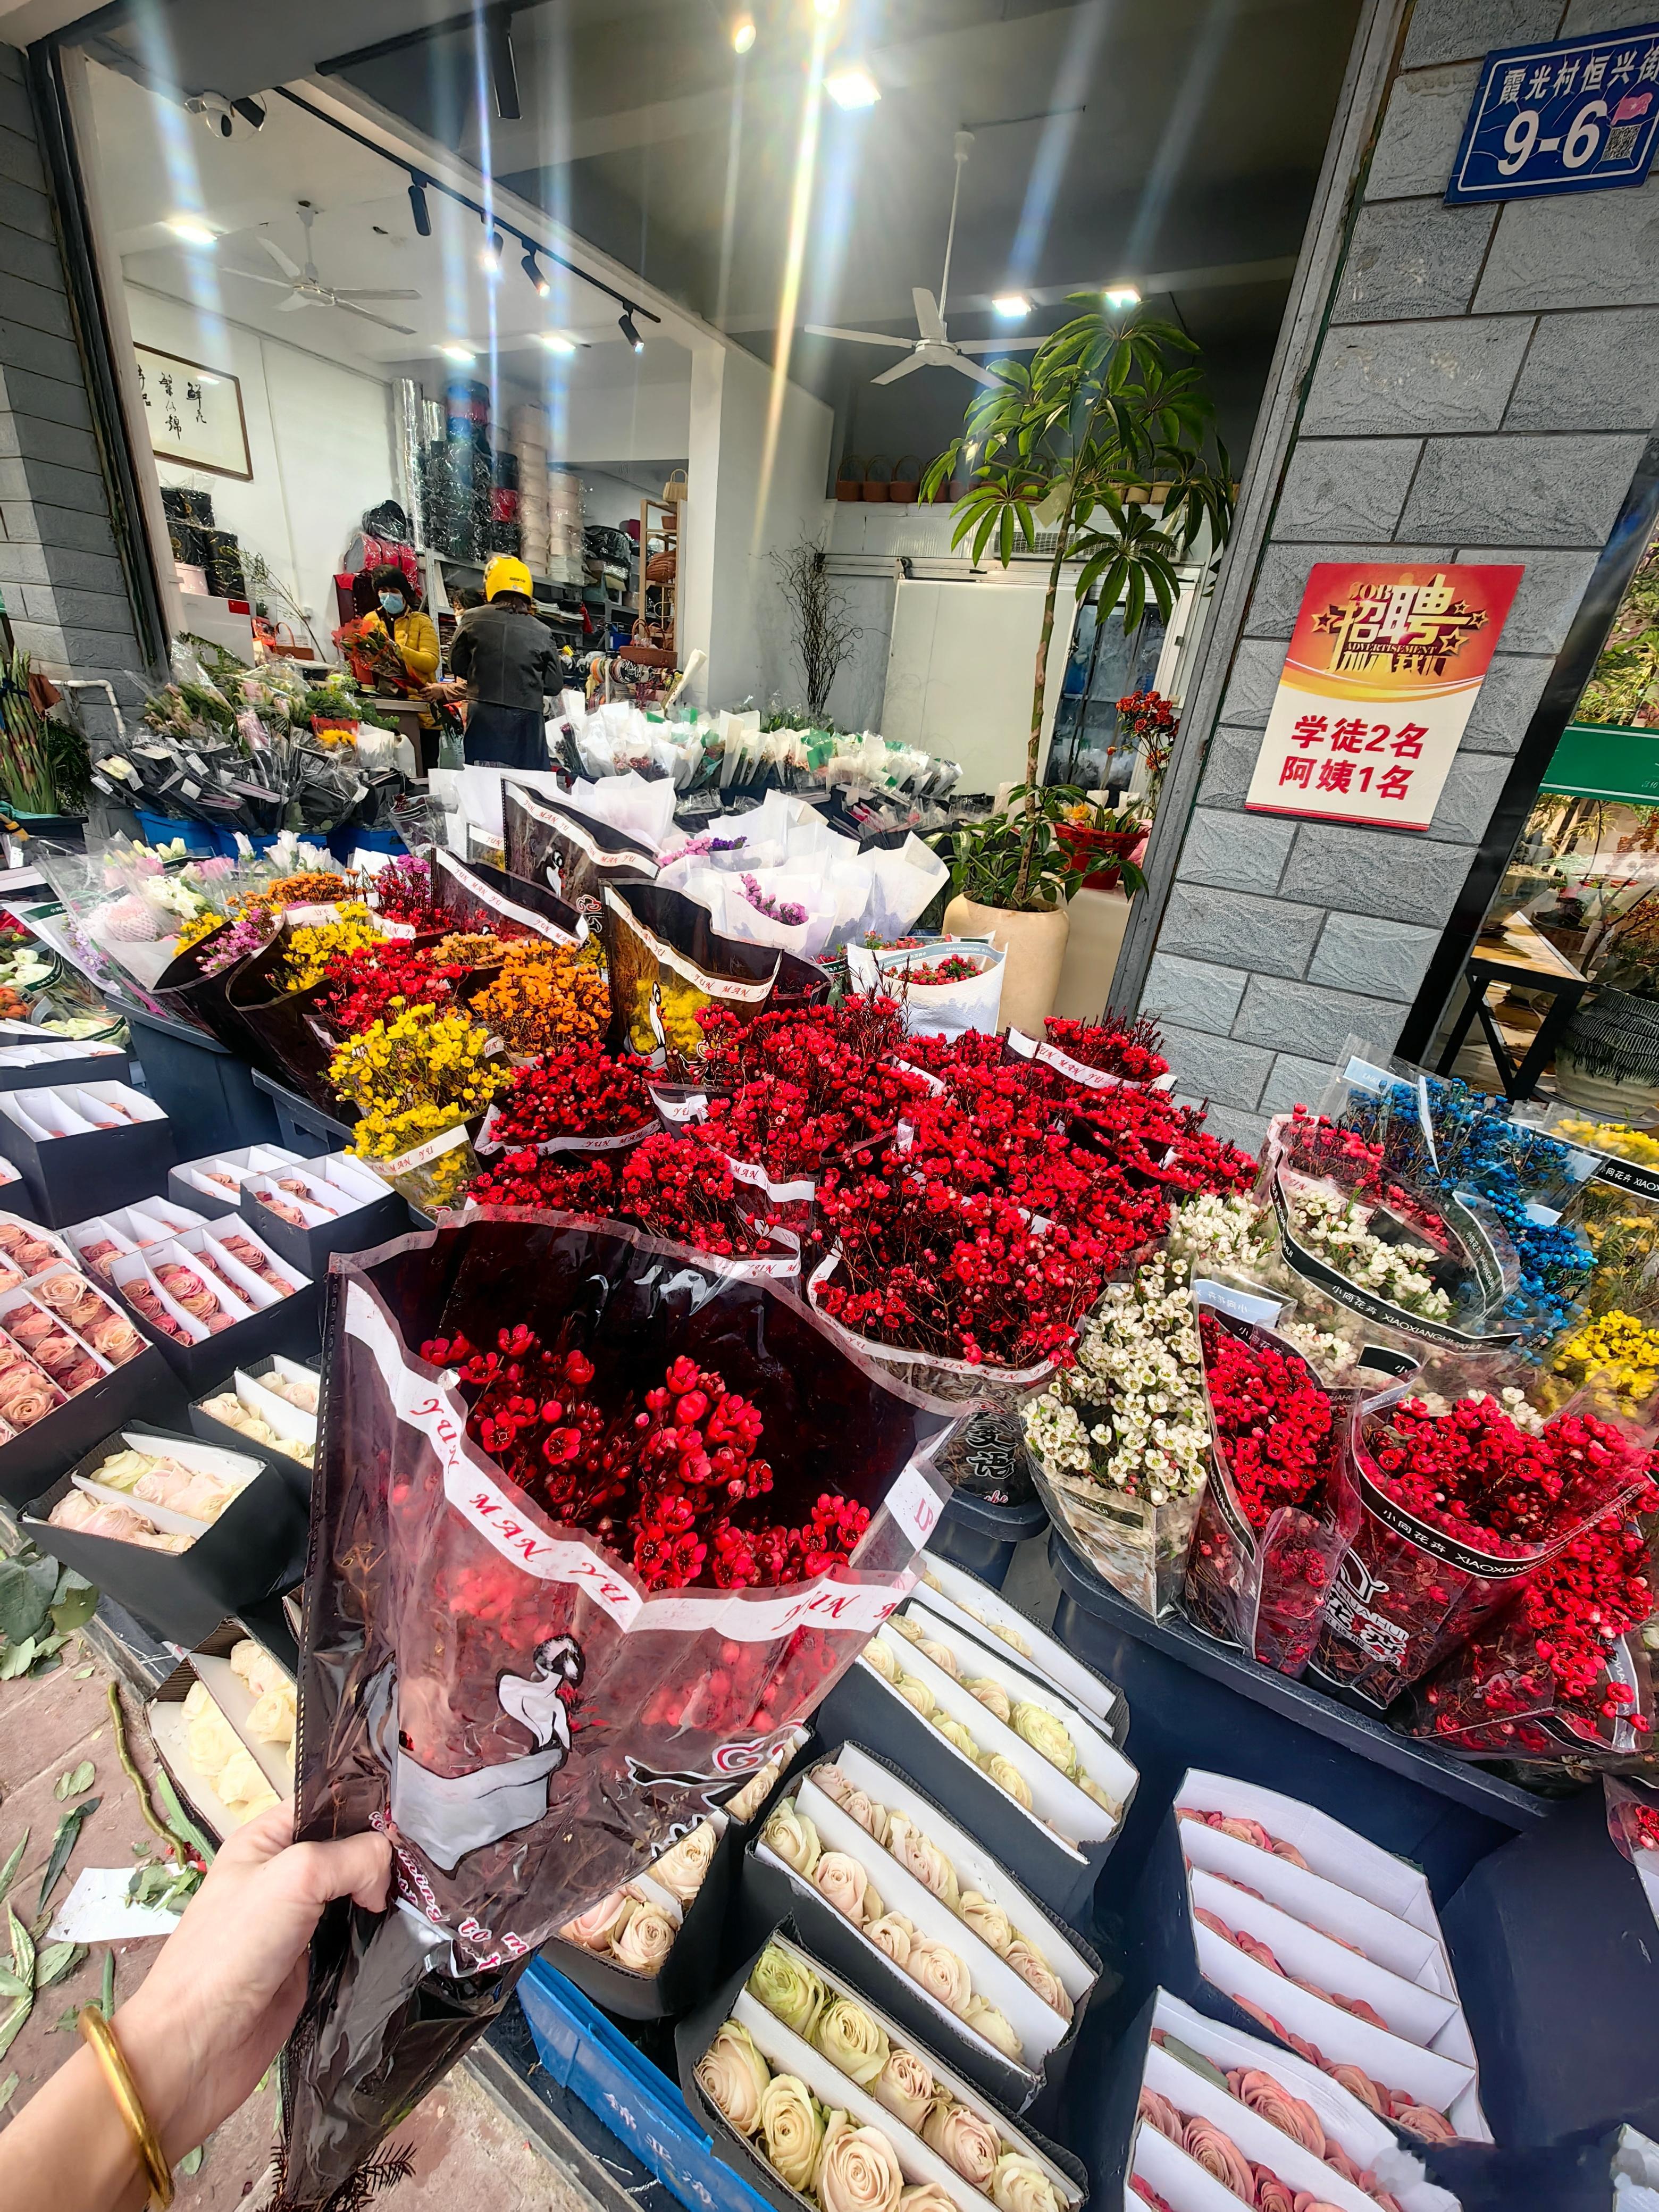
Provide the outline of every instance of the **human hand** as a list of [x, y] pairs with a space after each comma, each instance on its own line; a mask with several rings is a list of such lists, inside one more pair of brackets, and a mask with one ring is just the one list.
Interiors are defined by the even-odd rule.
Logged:
[[459, 702], [466, 697], [466, 684], [459, 680], [440, 680], [422, 685], [422, 696], [446, 702]]
[[115, 2015], [119, 2045], [171, 2161], [198, 2144], [251, 2094], [289, 2037], [307, 1991], [307, 1946], [325, 1905], [343, 1896], [377, 1911], [387, 1904], [392, 1850], [386, 1838], [373, 1832], [320, 1843], [293, 1844], [294, 1804], [290, 1798], [246, 1823], [228, 1838], [141, 1987]]

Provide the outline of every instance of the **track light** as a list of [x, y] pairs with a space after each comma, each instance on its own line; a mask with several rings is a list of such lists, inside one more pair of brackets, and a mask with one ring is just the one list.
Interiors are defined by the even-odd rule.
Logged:
[[520, 120], [521, 111], [511, 34], [511, 9], [506, 4], [494, 4], [484, 10], [483, 27], [496, 113], [500, 120]]
[[747, 54], [755, 45], [757, 37], [757, 27], [752, 19], [746, 16], [738, 20], [732, 30], [732, 44], [736, 53], [740, 56]]
[[505, 243], [501, 234], [492, 230], [488, 241], [480, 252], [480, 264], [488, 276], [497, 277], [501, 275]]
[[523, 256], [520, 265], [529, 283], [541, 298], [549, 297], [552, 288], [550, 281], [539, 268], [535, 248], [532, 246]]
[[618, 319], [618, 327], [635, 354], [643, 353], [643, 341], [634, 321], [631, 309], [625, 309]]
[[408, 193], [415, 230], [420, 237], [429, 237], [432, 234], [432, 226], [424, 180], [416, 175], [412, 177], [408, 187]]

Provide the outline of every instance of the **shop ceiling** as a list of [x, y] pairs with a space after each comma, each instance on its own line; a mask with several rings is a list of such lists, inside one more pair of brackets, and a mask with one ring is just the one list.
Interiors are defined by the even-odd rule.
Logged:
[[[289, 0], [282, 9], [226, 9], [216, 0], [148, 0], [150, 46], [163, 35], [181, 84], [234, 97], [314, 74], [348, 87], [492, 172], [500, 182], [769, 361], [777, 347], [808, 76], [815, 43], [827, 74], [861, 68], [881, 96], [861, 109], [823, 105], [795, 319], [915, 337], [914, 287], [939, 290], [959, 129], [975, 135], [963, 182], [947, 313], [953, 338], [980, 338], [1054, 328], [1068, 291], [1126, 280], [1182, 320], [1204, 349], [1230, 441], [1246, 438], [1275, 336], [1358, 14], [1358, 0], [550, 0], [471, 14], [452, 0]], [[870, 380], [901, 356], [796, 332], [790, 374], [836, 407], [844, 447], [933, 452], [959, 421], [971, 387], [957, 372], [931, 368], [882, 388]], [[496, 98], [502, 30], [510, 33], [516, 100]], [[1024, 319], [998, 318], [991, 301], [1016, 291], [1033, 302]], [[106, 35], [137, 51], [135, 25], [114, 21]], [[739, 57], [732, 32], [747, 15], [757, 35]]]

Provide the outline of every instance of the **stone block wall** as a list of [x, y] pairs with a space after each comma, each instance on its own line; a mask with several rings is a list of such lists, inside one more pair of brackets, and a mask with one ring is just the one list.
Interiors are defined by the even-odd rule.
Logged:
[[[1484, 52], [1498, 46], [1653, 21], [1651, 0], [1416, 0], [1303, 407], [1140, 1002], [1164, 1023], [1180, 1096], [1212, 1101], [1211, 1127], [1255, 1146], [1271, 1115], [1318, 1097], [1332, 1058], [1351, 1034], [1391, 1050], [1484, 835], [1514, 757], [1659, 415], [1659, 177], [1644, 186], [1493, 206], [1446, 209], [1441, 201]], [[1315, 562], [1341, 558], [1523, 562], [1526, 574], [1429, 832], [1413, 835], [1244, 813], [1242, 805], [1303, 591]]]
[[110, 501], [70, 307], [59, 241], [20, 51], [0, 43], [0, 589], [16, 641], [47, 675], [120, 678], [144, 665], [111, 518]]

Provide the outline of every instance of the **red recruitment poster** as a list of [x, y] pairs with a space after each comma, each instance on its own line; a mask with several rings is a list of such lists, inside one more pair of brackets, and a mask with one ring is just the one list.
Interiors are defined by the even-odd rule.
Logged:
[[1420, 831], [1427, 829], [1522, 577], [1522, 566], [1322, 562], [1310, 574], [1245, 803], [1249, 809]]

